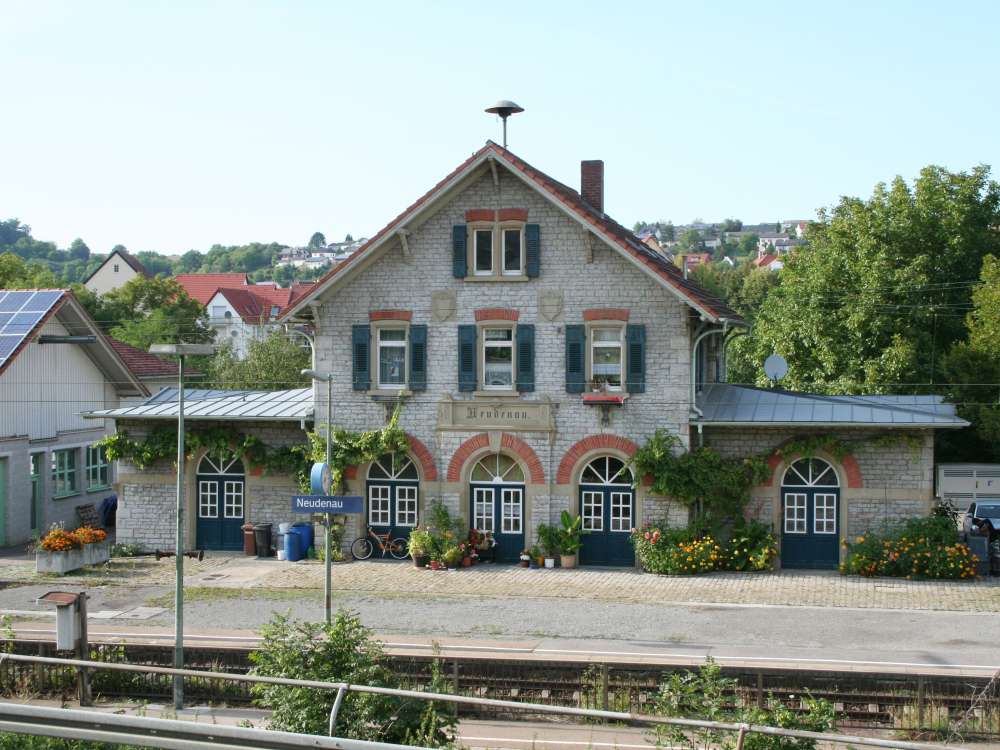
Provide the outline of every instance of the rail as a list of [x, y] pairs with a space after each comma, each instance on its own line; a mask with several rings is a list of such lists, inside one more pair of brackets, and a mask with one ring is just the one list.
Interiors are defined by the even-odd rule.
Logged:
[[[6, 661], [49, 664], [76, 668], [148, 673], [213, 680], [277, 685], [335, 691], [341, 695], [348, 691], [422, 700], [496, 707], [585, 718], [655, 725], [669, 725], [689, 729], [706, 729], [737, 732], [738, 736], [737, 750], [742, 750], [744, 737], [751, 733], [813, 740], [843, 745], [854, 745], [905, 750], [960, 750], [953, 747], [936, 743], [891, 740], [739, 723], [663, 717], [637, 713], [568, 707], [441, 693], [345, 683], [217, 672], [177, 668], [12, 654], [0, 654], [0, 664]], [[342, 745], [302, 744], [296, 747], [341, 747], [347, 750], [361, 750]], [[366, 743], [373, 748], [399, 747], [375, 743]], [[330, 726], [332, 731], [337, 714], [331, 710]], [[321, 738], [311, 735], [297, 735], [311, 741]], [[276, 745], [245, 745], [242, 747], [280, 747]], [[0, 722], [0, 729], [18, 732], [16, 728], [9, 729]], [[155, 747], [172, 748], [176, 746], [155, 745]], [[81, 712], [92, 717], [92, 712]]]

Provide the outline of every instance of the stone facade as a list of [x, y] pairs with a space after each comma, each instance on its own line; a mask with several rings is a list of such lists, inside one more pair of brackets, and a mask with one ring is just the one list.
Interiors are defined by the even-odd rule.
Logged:
[[[118, 461], [118, 480], [116, 487], [119, 497], [117, 520], [117, 542], [138, 544], [143, 550], [173, 549], [175, 537], [176, 477], [174, 461], [162, 460], [142, 471], [126, 461]], [[278, 523], [305, 520], [290, 512], [291, 496], [298, 492], [295, 477], [264, 474], [261, 468], [245, 461], [245, 519], [254, 523], [272, 523], [276, 532]], [[271, 448], [303, 444], [306, 440], [305, 432], [296, 424], [272, 423], [230, 423], [234, 431], [255, 436]], [[203, 453], [191, 457], [185, 463], [186, 535], [192, 549], [198, 546], [196, 535], [197, 493], [196, 478]], [[118, 426], [119, 431], [125, 431], [134, 439], [141, 439], [155, 428], [156, 424], [121, 421]], [[198, 429], [198, 421], [189, 421], [188, 429]]]
[[772, 526], [781, 537], [781, 486], [786, 470], [796, 457], [781, 460], [772, 452], [792, 439], [820, 435], [831, 435], [849, 447], [849, 453], [840, 458], [819, 451], [816, 456], [829, 462], [837, 472], [840, 486], [840, 520], [841, 538], [849, 538], [906, 518], [928, 514], [933, 504], [934, 443], [932, 430], [901, 430], [892, 432], [855, 429], [834, 430], [802, 429], [793, 431], [771, 428], [746, 429], [705, 427], [703, 437], [704, 445], [713, 447], [727, 456], [771, 455], [771, 481], [754, 489], [747, 514]]

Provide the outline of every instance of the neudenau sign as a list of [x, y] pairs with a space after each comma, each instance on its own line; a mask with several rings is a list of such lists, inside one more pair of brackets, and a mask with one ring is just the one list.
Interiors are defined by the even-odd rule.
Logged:
[[500, 400], [494, 401], [460, 401], [448, 399], [439, 403], [438, 416], [438, 430], [463, 430], [476, 429], [480, 430], [499, 429], [527, 431], [550, 431], [554, 430], [553, 405], [548, 401]]
[[292, 497], [291, 511], [301, 513], [326, 513], [349, 514], [363, 513], [363, 498], [359, 496], [298, 495]]

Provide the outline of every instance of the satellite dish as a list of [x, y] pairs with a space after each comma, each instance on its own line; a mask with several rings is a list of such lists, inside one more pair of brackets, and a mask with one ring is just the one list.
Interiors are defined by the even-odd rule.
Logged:
[[776, 382], [781, 380], [788, 373], [788, 364], [784, 357], [778, 354], [772, 354], [765, 359], [764, 366], [764, 372], [769, 379]]

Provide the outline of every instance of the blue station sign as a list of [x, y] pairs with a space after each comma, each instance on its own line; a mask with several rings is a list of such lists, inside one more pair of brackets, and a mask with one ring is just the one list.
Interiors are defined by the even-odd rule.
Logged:
[[359, 496], [302, 495], [292, 496], [291, 508], [292, 512], [303, 513], [322, 513], [359, 514], [363, 512], [363, 498]]

